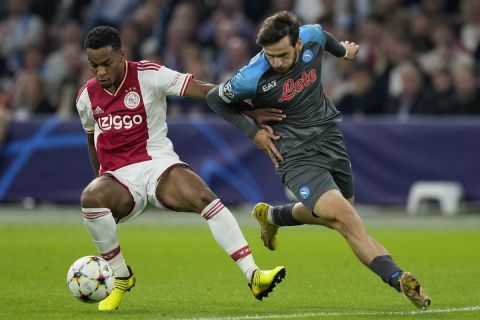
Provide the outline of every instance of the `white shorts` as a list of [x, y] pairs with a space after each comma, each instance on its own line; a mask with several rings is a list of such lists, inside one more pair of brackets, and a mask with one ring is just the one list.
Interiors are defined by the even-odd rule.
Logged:
[[119, 223], [131, 220], [135, 218], [146, 210], [148, 204], [165, 210], [165, 206], [156, 198], [156, 188], [159, 180], [163, 173], [169, 168], [175, 165], [182, 165], [189, 166], [182, 162], [172, 148], [165, 148], [167, 152], [162, 153], [162, 159], [154, 159], [133, 164], [120, 168], [114, 171], [108, 171], [104, 174], [110, 174], [124, 186], [128, 189], [134, 200], [134, 206], [131, 212], [125, 217], [119, 220]]

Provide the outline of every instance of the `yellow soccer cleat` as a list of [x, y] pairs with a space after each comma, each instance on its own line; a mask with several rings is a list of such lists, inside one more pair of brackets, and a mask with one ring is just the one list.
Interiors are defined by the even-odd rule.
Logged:
[[286, 275], [286, 270], [283, 266], [279, 266], [271, 270], [262, 270], [258, 269], [253, 272], [251, 283], [250, 281], [249, 286], [253, 294], [257, 299], [261, 301], [265, 297], [267, 297], [270, 292], [272, 292], [276, 285], [282, 282]]
[[129, 277], [115, 278], [115, 284], [114, 288], [108, 297], [101, 301], [98, 306], [98, 310], [105, 311], [114, 310], [118, 308], [124, 296], [125, 292], [129, 291], [135, 286], [136, 280], [130, 267], [127, 265], [130, 275]]
[[251, 214], [259, 223], [261, 228], [261, 238], [264, 244], [268, 249], [272, 250], [276, 250], [277, 244], [276, 236], [279, 226], [269, 223], [267, 217], [269, 209], [270, 211], [271, 206], [265, 203], [259, 203], [255, 205], [255, 206]]
[[409, 272], [405, 272], [400, 276], [399, 281], [401, 290], [406, 297], [419, 309], [428, 309], [432, 302], [431, 298], [426, 295], [418, 280], [415, 275]]

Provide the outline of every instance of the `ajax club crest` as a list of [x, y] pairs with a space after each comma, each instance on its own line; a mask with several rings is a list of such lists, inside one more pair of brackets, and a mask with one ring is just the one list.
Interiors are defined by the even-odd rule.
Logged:
[[130, 91], [125, 95], [124, 102], [125, 106], [129, 109], [133, 109], [137, 108], [140, 104], [140, 98], [139, 94], [135, 91]]

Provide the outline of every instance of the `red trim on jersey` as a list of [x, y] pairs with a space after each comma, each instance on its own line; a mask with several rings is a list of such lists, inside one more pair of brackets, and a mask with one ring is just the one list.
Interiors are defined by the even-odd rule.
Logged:
[[114, 176], [110, 173], [106, 172], [108, 173], [105, 173], [104, 175], [112, 178], [113, 179], [119, 184], [123, 187], [130, 193], [128, 186]]
[[251, 254], [252, 254], [250, 247], [247, 245], [236, 251], [230, 255], [235, 262], [242, 258]]
[[207, 220], [211, 219], [212, 218], [217, 215], [220, 211], [224, 209], [225, 207], [221, 201], [219, 199], [218, 202], [205, 213], [204, 212], [203, 217]]
[[137, 64], [142, 65], [147, 64], [151, 64], [161, 67], [159, 66], [163, 66], [161, 64], [153, 61], [147, 60], [142, 60], [137, 62], [139, 63]]
[[76, 100], [77, 103], [81, 95], [86, 88], [88, 84], [88, 82], [86, 83], [81, 87], [77, 93]]
[[180, 93], [181, 96], [183, 96], [187, 88], [189, 83], [193, 77], [191, 74], [188, 74], [188, 75], [185, 80], [182, 86]]
[[145, 60], [143, 61], [138, 62], [138, 66], [141, 67], [146, 67], [146, 66], [150, 67], [154, 67], [158, 68], [158, 69], [162, 67], [162, 65], [157, 63]]
[[143, 68], [139, 68], [136, 70], [142, 71], [149, 70], [156, 71], [160, 70], [160, 68], [150, 67], [147, 68], [147, 67]]
[[142, 70], [147, 69], [151, 69], [158, 70], [162, 68], [161, 66], [149, 65], [141, 65], [143, 66], [138, 66], [137, 69]]
[[111, 92], [104, 88], [103, 89], [104, 91], [110, 95], [115, 96], [117, 96], [118, 93], [122, 87], [124, 83], [127, 78], [128, 72], [128, 63], [126, 59], [125, 62], [125, 72], [124, 77], [122, 81], [115, 92], [115, 93], [112, 94]]
[[101, 253], [101, 256], [106, 260], [110, 260], [117, 256], [120, 252], [120, 246], [119, 246], [114, 249], [113, 250], [106, 253]]

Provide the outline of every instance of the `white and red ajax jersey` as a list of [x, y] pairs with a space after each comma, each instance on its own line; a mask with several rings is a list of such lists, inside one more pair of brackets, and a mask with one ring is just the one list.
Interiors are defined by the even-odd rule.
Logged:
[[163, 146], [172, 142], [167, 138], [166, 109], [166, 95], [183, 95], [192, 77], [190, 74], [182, 74], [155, 63], [147, 61], [133, 62], [127, 61], [126, 74], [116, 93], [113, 94], [102, 88], [95, 78], [88, 81], [79, 91], [76, 104], [84, 130], [88, 133], [94, 133], [96, 149], [100, 163], [100, 174], [120, 168], [131, 164], [162, 157], [161, 151]]

